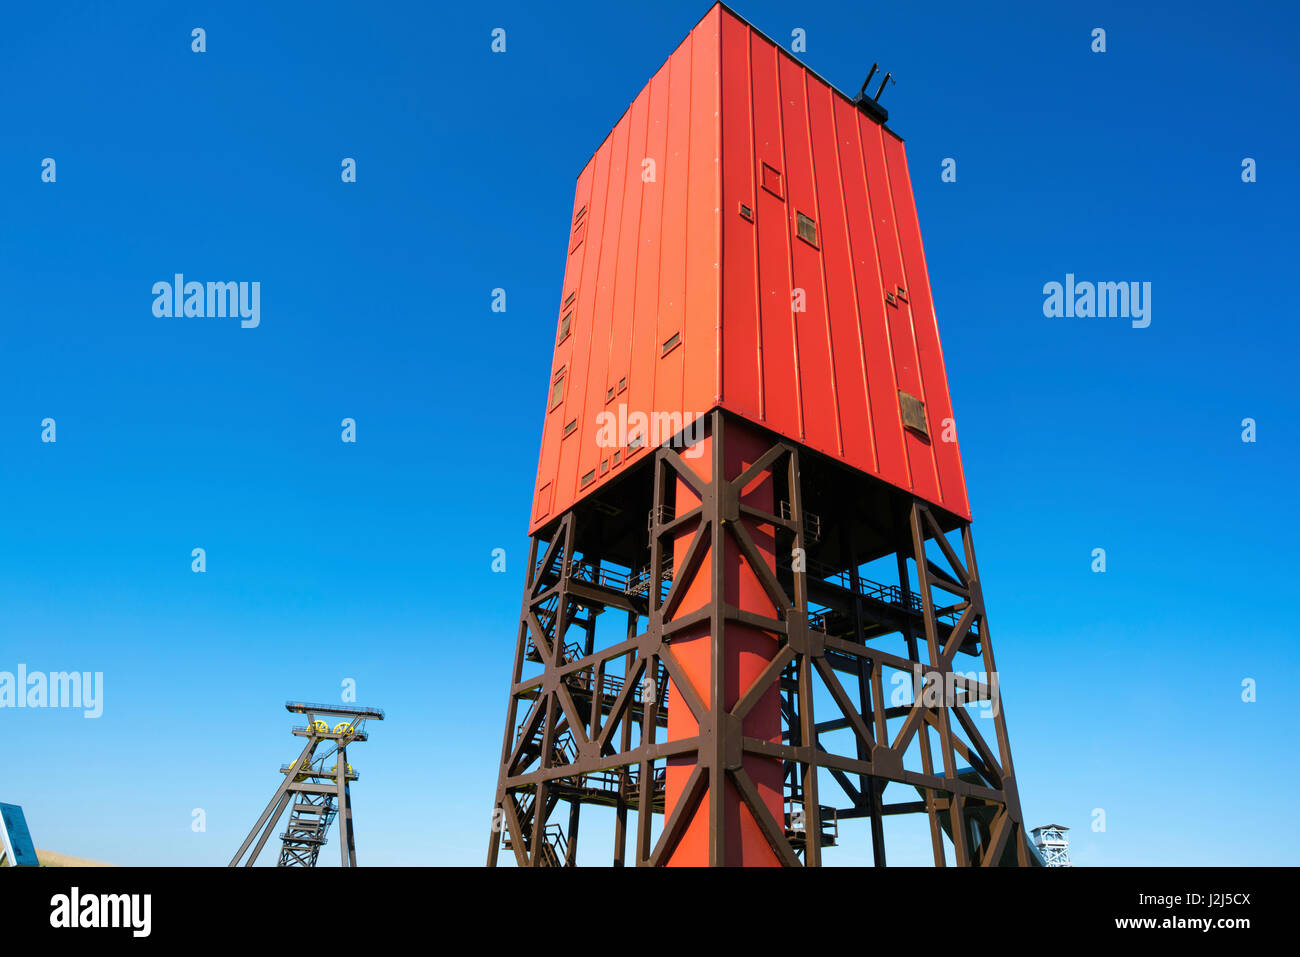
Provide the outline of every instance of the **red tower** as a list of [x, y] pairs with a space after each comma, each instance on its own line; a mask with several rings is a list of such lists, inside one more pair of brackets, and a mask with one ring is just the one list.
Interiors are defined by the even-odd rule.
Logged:
[[843, 95], [720, 3], [696, 26], [633, 102], [578, 177], [530, 531], [532, 537], [487, 863], [507, 847], [522, 865], [574, 864], [583, 807], [610, 816], [614, 864], [625, 863], [629, 812], [636, 811], [636, 864], [820, 864], [823, 849], [848, 839], [859, 824], [878, 864], [885, 864], [885, 819], [901, 814], [926, 814], [936, 863], [1032, 863], [1023, 828], [970, 532], [968, 503], [904, 146], [873, 99]]

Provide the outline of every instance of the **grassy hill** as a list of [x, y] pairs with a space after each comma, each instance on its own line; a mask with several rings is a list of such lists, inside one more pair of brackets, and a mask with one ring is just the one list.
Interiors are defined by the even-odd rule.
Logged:
[[78, 858], [43, 849], [37, 848], [37, 855], [42, 867], [107, 867], [111, 865], [96, 861]]

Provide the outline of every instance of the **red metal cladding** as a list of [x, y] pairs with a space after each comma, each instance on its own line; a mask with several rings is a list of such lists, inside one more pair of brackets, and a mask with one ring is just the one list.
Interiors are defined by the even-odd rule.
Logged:
[[[720, 7], [715, 7], [691, 32], [632, 103], [578, 178], [539, 466], [531, 527], [532, 532], [647, 454], [648, 449], [680, 429], [686, 414], [703, 414], [718, 404], [719, 230], [718, 177], [720, 93], [718, 66]], [[652, 410], [676, 414], [675, 420], [650, 420]]]
[[[714, 689], [720, 689], [724, 707], [730, 711], [761, 675], [779, 650], [777, 638], [761, 629], [733, 621], [725, 625], [721, 674], [713, 674], [715, 645], [708, 619], [674, 633], [670, 648], [706, 709], [710, 706]], [[710, 863], [709, 846], [711, 803], [721, 800], [726, 853], [722, 864], [730, 866], [778, 866], [779, 860], [764, 837], [760, 825], [730, 780], [712, 778], [699, 804], [692, 810], [682, 835], [667, 855], [666, 866], [704, 866]], [[711, 604], [713, 563], [718, 563], [725, 602], [757, 616], [774, 618], [779, 612], [738, 549], [723, 537], [722, 555], [715, 555], [709, 545], [696, 573], [682, 581], [686, 589], [675, 615], [680, 618]], [[748, 753], [741, 761], [774, 820], [782, 820], [782, 760]], [[729, 428], [724, 443], [724, 479], [735, 480], [770, 447], [770, 441], [741, 427]], [[773, 683], [744, 718], [741, 731], [749, 737], [781, 743], [781, 712], [777, 686]], [[682, 799], [697, 757], [693, 754], [668, 759], [665, 775], [665, 809], [670, 815]], [[772, 472], [765, 469], [741, 493], [741, 502], [770, 515], [775, 511]], [[696, 737], [701, 730], [689, 707], [669, 707], [666, 742]], [[740, 518], [770, 571], [776, 571], [774, 526]], [[706, 484], [712, 477], [712, 436], [700, 441], [697, 457], [682, 459]], [[683, 569], [695, 530], [688, 525], [672, 538], [673, 568]], [[682, 514], [701, 503], [688, 484], [678, 477], [676, 488], [677, 511]], [[669, 701], [686, 701], [676, 681], [669, 679]]]
[[578, 178], [530, 532], [535, 531], [616, 476], [691, 419], [719, 406], [969, 519], [968, 502], [920, 233], [902, 140], [720, 3], [711, 9], [643, 89]]
[[[721, 21], [722, 215], [722, 406], [969, 519], [969, 509], [920, 235], [902, 141], [748, 24], [724, 9]], [[924, 431], [904, 426], [900, 391], [923, 402]]]

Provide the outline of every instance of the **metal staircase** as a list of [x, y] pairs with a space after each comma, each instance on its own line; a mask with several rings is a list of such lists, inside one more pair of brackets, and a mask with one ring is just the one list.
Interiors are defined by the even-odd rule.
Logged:
[[291, 813], [285, 831], [280, 836], [282, 843], [278, 867], [296, 866], [315, 867], [321, 847], [327, 843], [328, 830], [338, 812], [334, 795], [304, 795], [291, 806]]

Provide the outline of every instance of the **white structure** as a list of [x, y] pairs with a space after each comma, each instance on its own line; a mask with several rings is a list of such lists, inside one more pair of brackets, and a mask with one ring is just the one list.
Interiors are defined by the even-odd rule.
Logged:
[[1067, 827], [1061, 825], [1051, 824], [1034, 828], [1031, 833], [1034, 844], [1040, 850], [1046, 867], [1068, 867], [1072, 866], [1069, 858], [1068, 847]]

